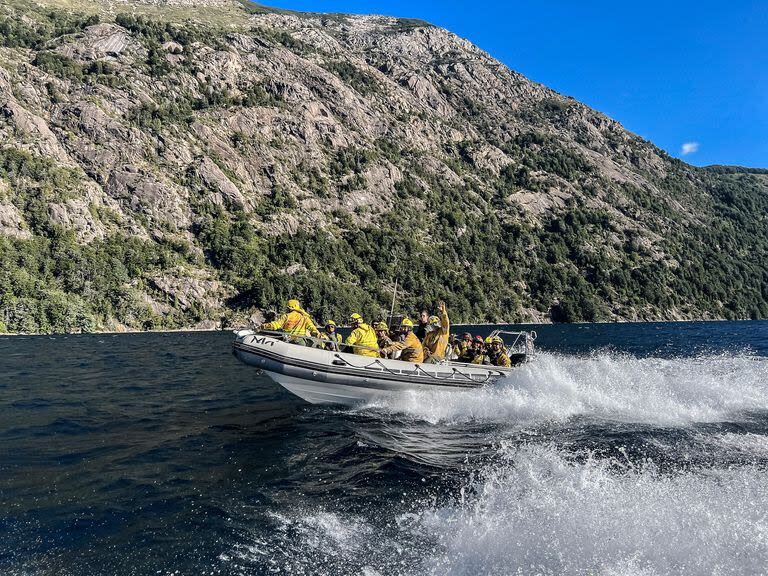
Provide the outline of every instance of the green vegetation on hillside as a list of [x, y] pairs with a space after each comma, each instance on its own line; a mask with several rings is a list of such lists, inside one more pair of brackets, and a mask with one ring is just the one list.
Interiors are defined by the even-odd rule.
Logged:
[[351, 63], [343, 61], [337, 61], [333, 60], [322, 64], [328, 71], [336, 75], [344, 82], [363, 95], [369, 94], [377, 90], [378, 86], [378, 82], [371, 74], [361, 71]]
[[[257, 309], [279, 308], [288, 297], [298, 297], [317, 318], [342, 320], [354, 310], [374, 319], [388, 310], [395, 278], [400, 286], [399, 311], [410, 312], [441, 299], [448, 301], [454, 322], [518, 321], [535, 311], [563, 322], [685, 317], [768, 318], [768, 171], [716, 165], [697, 170], [606, 121], [586, 114], [579, 103], [549, 92], [518, 107], [494, 112], [493, 96], [469, 92], [472, 63], [457, 48], [410, 72], [406, 62], [373, 53], [338, 53], [303, 32], [241, 21], [236, 32], [221, 25], [155, 18], [149, 13], [119, 13], [114, 19], [134, 40], [124, 54], [96, 59], [62, 47], [100, 19], [24, 4], [24, 19], [7, 6], [0, 15], [0, 44], [17, 58], [8, 69], [14, 97], [50, 123], [58, 141], [82, 168], [62, 164], [36, 145], [37, 133], [22, 133], [28, 119], [14, 116], [8, 127], [9, 141], [0, 146], [0, 206], [11, 204], [24, 220], [23, 238], [0, 237], [0, 331], [30, 332], [86, 331], [120, 325], [141, 329], [185, 327], [205, 319], [232, 316], [241, 321]], [[93, 202], [89, 208], [101, 231], [87, 244], [57, 222], [51, 208], [85, 197], [89, 177], [106, 167], [99, 183], [123, 213]], [[221, 283], [228, 299], [218, 308], [182, 304], [158, 288], [156, 278], [200, 270]], [[110, 192], [110, 177], [125, 167], [129, 174], [157, 175], [184, 191], [175, 199], [191, 225], [156, 218], [131, 176]], [[418, 74], [450, 108], [443, 117], [405, 96], [390, 97], [391, 86], [405, 87], [411, 74]], [[383, 28], [387, 37], [427, 25], [419, 21], [400, 20]], [[353, 26], [352, 16], [322, 15], [318, 27]], [[243, 2], [243, 10], [260, 15], [272, 10]], [[15, 87], [37, 82], [44, 85], [33, 93]], [[356, 92], [352, 99], [327, 73]], [[95, 133], [104, 151], [87, 145]], [[434, 125], [433, 141], [419, 140]], [[463, 65], [461, 83], [451, 77]]]
[[82, 16], [69, 14], [63, 11], [49, 10], [37, 14], [34, 22], [27, 21], [11, 16], [0, 15], [0, 46], [12, 48], [26, 48], [39, 49], [47, 42], [55, 38], [68, 34], [80, 33], [84, 28], [99, 23], [99, 17], [94, 15]]
[[[385, 310], [395, 276], [400, 281], [402, 310], [410, 310], [440, 299], [450, 300], [455, 319], [465, 321], [515, 321], [514, 311], [525, 305], [528, 292], [535, 307], [546, 311], [558, 298], [557, 319], [566, 322], [607, 320], [611, 312], [625, 313], [630, 309], [703, 309], [725, 318], [768, 317], [768, 280], [764, 266], [768, 243], [756, 223], [746, 229], [738, 224], [747, 220], [755, 222], [753, 210], [768, 213], [768, 198], [746, 175], [738, 182], [715, 180], [710, 184], [723, 195], [739, 190], [739, 199], [715, 205], [717, 218], [696, 232], [676, 231], [663, 243], [666, 251], [677, 259], [677, 268], [649, 258], [633, 236], [625, 237], [622, 251], [613, 255], [588, 247], [597, 238], [611, 233], [613, 226], [609, 214], [573, 205], [543, 227], [501, 222], [493, 210], [474, 215], [466, 210], [475, 193], [442, 186], [436, 180], [422, 193], [427, 205], [442, 205], [435, 214], [425, 214], [418, 209], [401, 207], [387, 214], [378, 226], [350, 227], [335, 234], [300, 232], [293, 236], [259, 237], [244, 214], [232, 216], [220, 211], [212, 214], [197, 235], [203, 245], [209, 246], [208, 260], [236, 286], [238, 294], [230, 303], [235, 306], [273, 307], [292, 295], [300, 295], [307, 307], [324, 316], [337, 316], [357, 308], [377, 317]], [[414, 232], [422, 228], [426, 219], [432, 219], [430, 230], [433, 243], [418, 242]], [[308, 267], [306, 272], [289, 276], [279, 270], [296, 262]], [[734, 261], [735, 246], [746, 247], [745, 238], [750, 238], [751, 254]]]
[[740, 166], [718, 165], [711, 165], [703, 167], [703, 170], [716, 173], [725, 174], [761, 174], [765, 175], [768, 174], [768, 169], [762, 168], [744, 167]]
[[13, 192], [11, 200], [21, 212], [35, 235], [30, 239], [14, 239], [0, 236], [0, 321], [8, 332], [55, 332], [88, 331], [104, 325], [111, 318], [130, 325], [146, 328], [176, 327], [195, 319], [179, 315], [159, 316], [142, 300], [138, 289], [144, 280], [153, 274], [171, 268], [185, 259], [171, 247], [119, 234], [84, 245], [77, 242], [73, 233], [51, 223], [48, 204], [74, 197], [82, 176], [72, 169], [58, 167], [53, 161], [13, 148], [0, 148], [0, 179], [8, 182]]
[[185, 315], [175, 312], [169, 315], [158, 315], [142, 298], [142, 288], [146, 289], [146, 280], [152, 275], [171, 268], [182, 258], [168, 247], [144, 240], [117, 235], [85, 245], [78, 244], [71, 233], [54, 227], [46, 236], [37, 236], [29, 240], [17, 240], [0, 236], [0, 320], [9, 332], [59, 332], [90, 331], [105, 326], [107, 320], [116, 319], [129, 326], [145, 329], [175, 328], [199, 321], [194, 314]]

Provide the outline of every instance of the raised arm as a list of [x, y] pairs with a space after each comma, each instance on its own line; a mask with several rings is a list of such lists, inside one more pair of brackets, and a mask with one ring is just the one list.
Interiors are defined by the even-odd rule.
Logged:
[[440, 332], [444, 335], [448, 335], [450, 331], [450, 323], [445, 302], [441, 300], [438, 304], [439, 315], [441, 323], [441, 327]]

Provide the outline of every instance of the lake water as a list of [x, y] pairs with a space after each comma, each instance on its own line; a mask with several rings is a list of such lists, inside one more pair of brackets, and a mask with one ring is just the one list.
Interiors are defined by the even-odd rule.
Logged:
[[65, 575], [452, 574], [566, 574], [571, 575], [758, 574], [768, 571], [768, 322], [538, 326], [538, 355], [507, 380], [491, 388], [455, 393], [410, 394], [395, 402], [349, 408], [310, 406], [233, 358], [229, 333], [184, 333], [0, 338], [0, 575]]

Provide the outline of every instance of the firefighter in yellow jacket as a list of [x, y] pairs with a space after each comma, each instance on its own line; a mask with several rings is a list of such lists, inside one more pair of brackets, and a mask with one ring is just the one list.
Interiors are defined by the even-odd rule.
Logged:
[[371, 326], [363, 322], [363, 318], [358, 313], [353, 313], [350, 318], [350, 323], [353, 328], [352, 332], [345, 341], [345, 345], [353, 346], [352, 351], [354, 354], [376, 358], [380, 357], [377, 337], [376, 333]]
[[310, 336], [319, 337], [320, 333], [308, 313], [301, 308], [299, 301], [295, 299], [291, 299], [286, 303], [287, 312], [275, 320], [261, 325], [259, 329], [266, 330], [281, 330], [293, 336], [301, 337]]
[[408, 318], [404, 318], [401, 323], [400, 328], [400, 339], [382, 350], [386, 356], [398, 350], [402, 351], [399, 360], [408, 362], [421, 363], [424, 359], [424, 351], [421, 342], [413, 331], [414, 323]]
[[511, 361], [506, 351], [502, 338], [496, 335], [491, 341], [490, 350], [488, 357], [492, 365], [503, 367], [511, 367]]
[[444, 360], [449, 340], [450, 324], [446, 308], [445, 302], [441, 301], [438, 305], [439, 316], [431, 316], [428, 321], [427, 332], [424, 338], [423, 343], [425, 358], [425, 362], [434, 363], [440, 362]]

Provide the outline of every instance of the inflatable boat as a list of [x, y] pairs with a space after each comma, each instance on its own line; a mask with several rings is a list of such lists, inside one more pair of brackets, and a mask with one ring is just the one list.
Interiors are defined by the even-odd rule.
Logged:
[[299, 344], [283, 333], [270, 333], [242, 330], [236, 331], [232, 351], [239, 360], [257, 368], [292, 393], [313, 404], [339, 404], [352, 405], [369, 402], [410, 391], [460, 391], [488, 385], [509, 375], [532, 352], [535, 333], [521, 332], [517, 333], [505, 332], [516, 335], [515, 343], [508, 348], [513, 364], [513, 368], [506, 368], [446, 361], [438, 364], [404, 362], [399, 360], [368, 357], [351, 353], [324, 349], [325, 341], [307, 337]]

